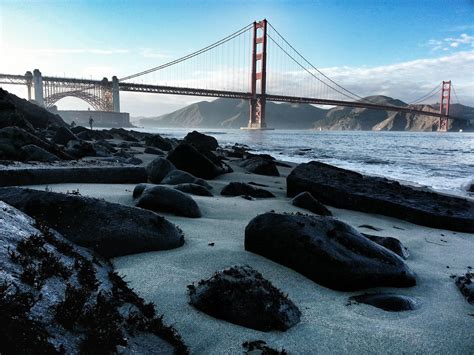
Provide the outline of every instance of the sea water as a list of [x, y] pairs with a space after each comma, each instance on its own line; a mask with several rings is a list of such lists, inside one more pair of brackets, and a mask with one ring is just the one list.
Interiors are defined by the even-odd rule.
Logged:
[[[366, 174], [381, 176], [411, 184], [426, 186], [440, 191], [458, 195], [467, 196], [466, 186], [474, 180], [474, 133], [410, 132], [336, 131], [283, 130], [261, 131], [253, 131], [230, 129], [198, 129], [201, 132], [215, 137], [221, 146], [232, 145], [236, 143], [247, 145], [255, 153], [268, 153], [280, 160], [301, 163], [315, 160]], [[182, 138], [193, 129], [169, 128], [144, 128], [135, 130], [160, 134], [167, 137]]]

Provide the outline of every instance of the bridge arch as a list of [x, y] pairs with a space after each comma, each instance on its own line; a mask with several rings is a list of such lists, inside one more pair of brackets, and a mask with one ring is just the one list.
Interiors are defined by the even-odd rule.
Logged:
[[105, 101], [99, 97], [90, 93], [83, 91], [71, 91], [65, 92], [55, 93], [49, 96], [44, 98], [45, 106], [49, 108], [53, 107], [58, 101], [66, 97], [73, 97], [78, 98], [88, 103], [94, 110], [101, 111], [111, 111], [111, 103]]

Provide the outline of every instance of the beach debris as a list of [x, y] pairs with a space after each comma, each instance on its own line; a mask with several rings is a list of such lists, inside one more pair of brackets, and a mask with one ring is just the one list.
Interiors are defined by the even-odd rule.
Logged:
[[466, 272], [466, 274], [461, 276], [456, 276], [455, 279], [455, 283], [458, 288], [460, 291], [464, 296], [469, 303], [474, 305], [474, 273], [470, 272]]
[[181, 143], [171, 151], [168, 154], [167, 159], [171, 161], [176, 168], [187, 172], [197, 177], [205, 179], [212, 179], [222, 174], [233, 171], [228, 165], [223, 162], [213, 153], [209, 151], [199, 151], [191, 145], [186, 143]]
[[333, 214], [329, 210], [309, 193], [306, 191], [299, 194], [292, 199], [292, 203], [293, 205], [310, 211], [316, 214], [324, 216], [330, 216]]
[[184, 244], [183, 232], [176, 226], [164, 218], [150, 211], [108, 202], [100, 199], [20, 188], [10, 187], [0, 189], [0, 199], [42, 222], [61, 233], [64, 237], [81, 246], [93, 249], [104, 257], [113, 257], [144, 252], [177, 248]]
[[404, 259], [406, 259], [410, 256], [408, 249], [397, 239], [393, 237], [386, 237], [371, 235], [363, 233], [361, 233], [362, 235], [376, 243], [392, 251]]
[[161, 183], [164, 178], [172, 171], [176, 169], [174, 165], [168, 160], [164, 158], [158, 157], [149, 163], [146, 168], [148, 176], [148, 180], [152, 183], [157, 184]]
[[370, 305], [383, 310], [393, 312], [409, 311], [418, 309], [421, 305], [421, 302], [416, 298], [403, 295], [394, 294], [390, 293], [371, 293], [369, 294], [364, 294], [350, 297], [349, 300], [351, 302], [355, 302]]
[[245, 349], [244, 354], [253, 355], [286, 355], [288, 354], [284, 348], [280, 349], [282, 350], [277, 350], [268, 346], [266, 342], [262, 340], [256, 340], [252, 341], [247, 341], [242, 344], [243, 348]]
[[292, 214], [264, 213], [252, 219], [245, 229], [245, 249], [249, 251], [263, 256], [297, 271], [319, 284], [332, 289], [343, 291], [351, 291], [374, 287], [410, 287], [416, 285], [415, 275], [398, 255], [365, 237], [349, 225], [330, 217], [312, 215]]
[[260, 175], [271, 176], [280, 176], [276, 165], [274, 159], [269, 159], [265, 156], [255, 155], [243, 160], [238, 164], [249, 172]]
[[426, 188], [403, 185], [396, 181], [380, 177], [363, 175], [353, 171], [347, 170], [316, 161], [301, 164], [294, 168], [287, 178], [287, 195], [291, 197], [305, 191], [309, 192], [323, 204], [340, 208], [356, 210], [363, 212], [380, 214], [405, 220], [409, 222], [435, 228], [464, 232], [474, 232], [474, 201], [458, 197], [437, 193]]
[[158, 212], [169, 212], [181, 216], [195, 218], [201, 217], [201, 212], [198, 205], [192, 197], [176, 189], [159, 185], [143, 184], [139, 184], [134, 191], [133, 195], [136, 200], [135, 206]]
[[200, 196], [212, 197], [214, 195], [207, 188], [201, 185], [196, 184], [192, 183], [185, 183], [181, 184], [178, 184], [173, 186], [174, 189], [190, 194]]
[[208, 189], [212, 189], [211, 185], [203, 179], [195, 177], [195, 176], [187, 172], [180, 170], [176, 169], [169, 172], [161, 182], [161, 184], [176, 185], [184, 183], [191, 183], [203, 186]]
[[190, 299], [190, 304], [208, 315], [246, 327], [262, 331], [268, 331], [275, 330], [284, 331], [297, 324], [300, 320], [301, 314], [299, 310], [291, 300], [267, 280], [258, 272], [249, 266], [236, 265], [215, 273], [211, 278], [199, 281], [197, 285], [188, 285], [188, 291]]
[[46, 353], [50, 354], [97, 353], [146, 353], [151, 348], [160, 353], [188, 353], [188, 349], [175, 329], [164, 324], [161, 317], [157, 317], [153, 304], [145, 303], [113, 270], [111, 263], [88, 250], [77, 246], [65, 239], [61, 235], [4, 202], [0, 202], [0, 241], [4, 248], [0, 248], [0, 262], [2, 269], [0, 276], [0, 352], [7, 354]]
[[222, 189], [221, 195], [226, 196], [237, 196], [246, 195], [257, 198], [271, 198], [276, 196], [267, 190], [261, 189], [245, 183], [237, 182], [231, 182]]

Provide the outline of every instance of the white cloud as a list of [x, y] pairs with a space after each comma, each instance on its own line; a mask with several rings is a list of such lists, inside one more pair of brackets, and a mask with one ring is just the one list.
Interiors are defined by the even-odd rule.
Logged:
[[430, 47], [431, 51], [435, 52], [439, 50], [443, 50], [445, 51], [449, 50], [449, 47], [454, 48], [461, 48], [466, 49], [470, 47], [474, 47], [474, 36], [469, 35], [465, 33], [461, 33], [458, 37], [449, 37], [442, 40], [430, 39], [426, 44], [426, 46]]
[[168, 54], [166, 54], [162, 52], [157, 51], [151, 48], [140, 48], [139, 53], [142, 57], [147, 58], [167, 59], [169, 59], [172, 57]]

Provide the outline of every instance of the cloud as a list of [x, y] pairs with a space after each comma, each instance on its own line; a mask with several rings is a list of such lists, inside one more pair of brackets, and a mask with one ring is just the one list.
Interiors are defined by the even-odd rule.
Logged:
[[169, 59], [172, 57], [168, 54], [162, 53], [163, 52], [158, 52], [155, 50], [151, 48], [140, 48], [139, 53], [142, 57], [147, 58], [167, 59]]
[[430, 47], [432, 52], [435, 52], [439, 50], [447, 51], [450, 47], [453, 48], [461, 48], [466, 49], [470, 47], [474, 47], [474, 36], [469, 35], [465, 33], [461, 33], [458, 37], [449, 37], [442, 40], [430, 39], [426, 44], [427, 47]]

